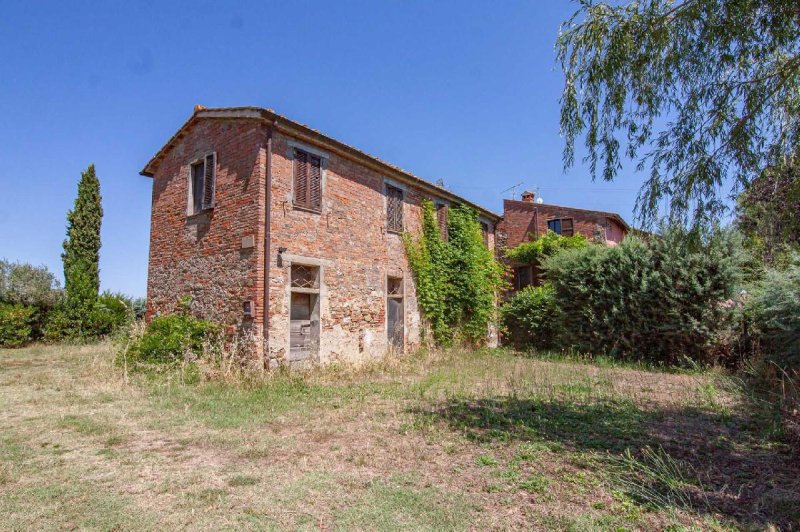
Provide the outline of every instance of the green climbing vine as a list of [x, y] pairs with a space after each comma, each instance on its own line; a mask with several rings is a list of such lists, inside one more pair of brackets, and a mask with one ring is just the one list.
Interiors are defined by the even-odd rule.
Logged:
[[441, 237], [432, 202], [425, 199], [422, 204], [423, 220], [422, 234], [416, 239], [408, 233], [404, 234], [405, 247], [416, 285], [418, 305], [430, 327], [435, 342], [440, 345], [448, 345], [459, 340], [479, 344], [486, 339], [488, 328], [496, 319], [496, 296], [503, 283], [503, 268], [496, 260], [492, 252], [484, 243], [480, 225], [475, 211], [467, 206], [454, 205], [449, 209], [448, 222], [448, 240], [444, 241]]

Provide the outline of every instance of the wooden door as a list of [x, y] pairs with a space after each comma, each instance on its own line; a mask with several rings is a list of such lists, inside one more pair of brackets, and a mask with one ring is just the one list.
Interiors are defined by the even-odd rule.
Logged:
[[312, 295], [307, 293], [293, 293], [291, 295], [290, 324], [290, 345], [289, 362], [301, 361], [307, 359], [311, 355], [313, 339], [312, 336], [312, 323], [311, 319], [312, 311]]
[[392, 297], [387, 297], [387, 331], [389, 344], [394, 350], [402, 352], [404, 345], [404, 331], [403, 308], [403, 302], [402, 298]]

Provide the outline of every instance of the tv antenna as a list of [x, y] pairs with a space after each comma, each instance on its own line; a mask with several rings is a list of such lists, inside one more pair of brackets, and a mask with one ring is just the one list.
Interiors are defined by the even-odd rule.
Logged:
[[514, 185], [506, 189], [501, 192], [501, 195], [509, 191], [512, 191], [512, 198], [510, 199], [515, 200], [516, 198], [516, 189], [524, 184], [525, 183], [521, 182], [519, 183]]

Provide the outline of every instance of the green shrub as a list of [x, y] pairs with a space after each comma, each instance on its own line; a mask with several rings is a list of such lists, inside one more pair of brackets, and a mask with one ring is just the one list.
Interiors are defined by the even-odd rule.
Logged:
[[202, 351], [204, 343], [211, 340], [220, 333], [220, 328], [214, 323], [183, 314], [171, 314], [153, 318], [146, 328], [143, 334], [131, 341], [124, 353], [130, 363], [141, 362], [159, 364], [170, 364], [184, 359], [187, 354], [199, 355]]
[[133, 300], [125, 295], [117, 293], [111, 293], [106, 291], [99, 296], [94, 308], [89, 317], [89, 327], [93, 335], [98, 336], [104, 336], [110, 334], [135, 319]]
[[726, 323], [725, 317], [731, 311], [721, 303], [732, 296], [738, 283], [742, 256], [740, 239], [732, 232], [716, 231], [699, 241], [679, 229], [667, 229], [647, 243], [630, 236], [619, 246], [608, 248], [597, 246], [565, 251], [548, 259], [545, 264], [546, 274], [554, 289], [557, 306], [562, 314], [560, 340], [563, 347], [574, 347], [581, 352], [673, 364], [686, 357], [704, 363], [713, 361], [715, 343]]
[[559, 326], [558, 311], [553, 288], [548, 284], [536, 287], [530, 286], [518, 292], [514, 296], [501, 306], [500, 311], [504, 330], [511, 343], [518, 348], [534, 348], [538, 350], [546, 350], [555, 348]]
[[589, 241], [583, 234], [576, 234], [572, 236], [561, 236], [549, 230], [545, 235], [528, 242], [523, 243], [506, 251], [506, 257], [511, 260], [522, 263], [529, 264], [539, 263], [548, 257], [552, 256], [563, 250], [584, 248], [589, 245]]
[[767, 271], [762, 281], [755, 286], [747, 302], [747, 314], [754, 329], [753, 333], [758, 336], [764, 356], [785, 370], [792, 370], [800, 373], [800, 256], [794, 255], [792, 264], [784, 270], [771, 269]]
[[33, 337], [38, 312], [35, 307], [18, 304], [12, 304], [0, 303], [0, 347], [19, 347], [30, 341]]

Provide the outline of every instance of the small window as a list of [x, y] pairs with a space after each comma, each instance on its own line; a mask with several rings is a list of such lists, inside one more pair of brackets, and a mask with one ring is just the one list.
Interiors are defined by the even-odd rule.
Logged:
[[294, 205], [299, 207], [316, 211], [321, 211], [322, 161], [320, 157], [295, 148], [294, 153], [293, 169], [294, 191]]
[[390, 185], [386, 185], [386, 194], [387, 198], [386, 202], [387, 212], [387, 230], [391, 232], [395, 232], [399, 233], [403, 231], [403, 193], [402, 189]]
[[553, 232], [560, 235], [565, 236], [574, 236], [573, 218], [564, 218], [562, 219], [556, 219], [548, 220], [548, 229]]
[[515, 286], [518, 291], [522, 289], [533, 284], [532, 274], [532, 270], [531, 266], [523, 266], [515, 268]]
[[215, 176], [216, 158], [213, 152], [196, 161], [190, 165], [190, 185], [189, 189], [190, 199], [189, 209], [191, 214], [196, 214], [214, 207], [215, 193]]
[[488, 224], [484, 222], [480, 222], [481, 229], [484, 246], [485, 244], [488, 248], [489, 242], [489, 228]]
[[387, 277], [387, 295], [390, 297], [403, 297], [403, 279], [398, 277]]
[[437, 221], [439, 228], [440, 234], [443, 241], [448, 241], [449, 237], [448, 224], [448, 205], [440, 202], [437, 206]]
[[297, 264], [293, 264], [291, 267], [291, 288], [312, 289], [319, 289], [319, 267]]

